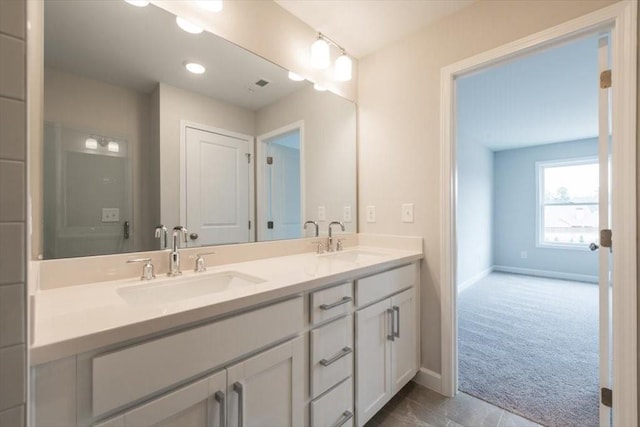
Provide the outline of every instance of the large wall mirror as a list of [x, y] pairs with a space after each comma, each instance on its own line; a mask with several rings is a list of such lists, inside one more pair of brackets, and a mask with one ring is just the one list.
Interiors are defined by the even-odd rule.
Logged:
[[[37, 254], [47, 259], [163, 249], [161, 225], [171, 230], [176, 224], [188, 227], [188, 246], [216, 245], [313, 236], [313, 227], [303, 228], [304, 221], [319, 221], [322, 233], [330, 220], [344, 221], [347, 231], [356, 232], [356, 129], [355, 104], [334, 94], [315, 90], [310, 82], [289, 80], [287, 71], [211, 33], [190, 34], [177, 27], [175, 15], [153, 5], [139, 9], [123, 1], [84, 0], [57, 0], [44, 2], [44, 124], [42, 156], [42, 199], [39, 204], [43, 220]], [[186, 69], [189, 62], [204, 66], [204, 73], [194, 73]]]

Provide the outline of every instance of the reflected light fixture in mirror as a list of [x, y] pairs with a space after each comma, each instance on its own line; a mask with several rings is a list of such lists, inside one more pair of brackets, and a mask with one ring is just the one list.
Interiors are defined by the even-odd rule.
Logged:
[[314, 83], [314, 86], [313, 86], [316, 91], [323, 92], [327, 90], [326, 86], [323, 85], [319, 83]]
[[124, 0], [129, 4], [138, 7], [145, 7], [149, 5], [149, 1], [145, 0]]
[[191, 34], [198, 34], [202, 33], [204, 29], [202, 27], [195, 24], [179, 16], [176, 17], [176, 22], [179, 27], [184, 31]]
[[196, 0], [196, 4], [201, 8], [208, 11], [213, 12], [217, 12], [215, 13], [222, 11], [223, 7], [223, 0]]
[[306, 80], [301, 76], [291, 71], [289, 71], [288, 74], [288, 78], [293, 81], [300, 82], [298, 81], [302, 81]]

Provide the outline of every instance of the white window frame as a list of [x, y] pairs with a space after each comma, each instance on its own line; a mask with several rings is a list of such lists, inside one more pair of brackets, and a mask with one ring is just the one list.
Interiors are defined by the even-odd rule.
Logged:
[[[572, 158], [560, 160], [542, 161], [535, 162], [536, 184], [536, 248], [560, 249], [584, 251], [589, 251], [588, 246], [589, 242], [581, 243], [550, 243], [544, 241], [544, 184], [543, 180], [544, 178], [543, 169], [549, 167], [572, 166], [588, 164], [599, 164], [599, 160], [597, 156], [590, 156], [586, 157]], [[598, 203], [593, 204], [598, 205]]]

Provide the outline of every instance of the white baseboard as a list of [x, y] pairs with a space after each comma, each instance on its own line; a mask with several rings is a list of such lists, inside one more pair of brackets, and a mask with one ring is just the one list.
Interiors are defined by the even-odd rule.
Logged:
[[494, 271], [494, 267], [492, 266], [476, 274], [470, 278], [461, 283], [457, 285], [456, 289], [458, 294], [459, 294], [473, 284], [489, 275], [490, 273]]
[[587, 275], [544, 270], [532, 269], [497, 265], [493, 267], [494, 271], [542, 277], [576, 281], [594, 283], [598, 283], [598, 276]]
[[438, 393], [442, 394], [442, 379], [440, 374], [432, 371], [423, 367], [422, 366], [413, 379], [414, 382], [432, 390]]

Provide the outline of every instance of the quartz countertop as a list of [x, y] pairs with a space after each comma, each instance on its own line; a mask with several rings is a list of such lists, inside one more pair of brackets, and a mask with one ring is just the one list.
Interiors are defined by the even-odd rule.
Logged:
[[[376, 254], [355, 261], [336, 258], [330, 254], [319, 255], [311, 253], [275, 257], [210, 267], [204, 273], [196, 273], [183, 267], [183, 276], [171, 278], [158, 274], [158, 278], [144, 282], [136, 278], [95, 283], [38, 291], [32, 297], [32, 344], [30, 348], [31, 365], [36, 365], [152, 334], [174, 329], [191, 324], [246, 309], [252, 306], [302, 294], [313, 289], [378, 272], [421, 259], [423, 255], [422, 251], [381, 247], [355, 246], [333, 254], [366, 253]], [[122, 298], [122, 289], [134, 286], [162, 286], [170, 282], [189, 281], [196, 277], [219, 274], [225, 272], [233, 272], [258, 278], [263, 281], [218, 292], [167, 302], [147, 302], [133, 303]]]

